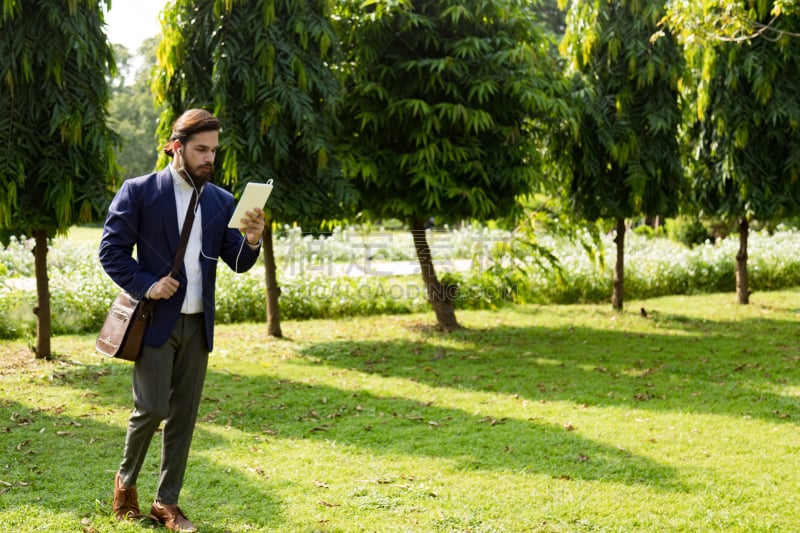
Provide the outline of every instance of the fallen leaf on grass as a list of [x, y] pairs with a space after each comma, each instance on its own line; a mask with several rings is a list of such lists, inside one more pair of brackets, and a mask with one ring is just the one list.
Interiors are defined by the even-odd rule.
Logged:
[[0, 480], [0, 485], [4, 486], [4, 488], [0, 490], [0, 495], [5, 494], [10, 491], [13, 486], [26, 487], [31, 484], [27, 482], [22, 482], [12, 483]]
[[386, 484], [392, 484], [393, 480], [389, 479], [385, 479], [377, 478], [379, 479], [367, 480], [356, 480], [356, 482], [363, 483], [367, 483]]
[[496, 419], [491, 417], [485, 417], [481, 419], [480, 418], [479, 423], [485, 423], [489, 422], [490, 426], [494, 426], [498, 424], [503, 423], [507, 421], [507, 418]]
[[317, 480], [312, 481], [314, 482], [315, 486], [320, 487], [318, 488], [323, 488], [327, 489], [330, 488], [328, 484], [325, 482]]
[[326, 507], [336, 507], [341, 506], [341, 504], [324, 501], [321, 501], [317, 504]]
[[17, 413], [12, 413], [10, 418], [12, 422], [19, 426], [26, 426], [32, 423], [34, 423], [34, 419], [32, 417], [21, 415]]
[[577, 429], [573, 424], [571, 421], [563, 424], [564, 429], [565, 429], [568, 431], [574, 431]]
[[83, 527], [82, 528], [83, 533], [98, 533], [98, 530], [93, 526], [91, 524], [88, 518], [83, 518], [81, 522]]

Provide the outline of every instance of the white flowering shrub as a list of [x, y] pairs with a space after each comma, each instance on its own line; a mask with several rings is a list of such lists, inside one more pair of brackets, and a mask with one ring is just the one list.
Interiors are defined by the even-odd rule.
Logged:
[[[275, 242], [282, 319], [332, 318], [383, 313], [407, 313], [430, 310], [409, 233], [374, 229], [367, 232], [341, 228], [320, 236], [304, 235], [300, 229], [285, 227]], [[550, 268], [537, 257], [511, 257], [508, 246], [498, 246], [511, 238], [508, 232], [475, 227], [429, 231], [428, 239], [434, 259], [452, 268], [458, 259], [470, 269], [440, 268], [436, 271], [460, 309], [492, 309], [509, 302], [559, 303], [600, 302], [610, 300], [615, 249], [612, 234], [603, 237], [603, 261], [591, 257], [578, 245], [542, 236], [538, 244], [558, 258], [558, 268]], [[715, 243], [707, 242], [691, 248], [664, 238], [652, 238], [628, 232], [625, 251], [625, 299], [640, 299], [666, 295], [735, 291], [735, 256], [739, 245], [736, 235]], [[48, 249], [48, 268], [53, 334], [97, 332], [118, 289], [98, 264], [97, 245], [56, 238]], [[31, 239], [19, 238], [0, 251], [0, 339], [34, 336], [36, 298]], [[783, 228], [773, 234], [754, 232], [750, 234], [748, 269], [752, 291], [765, 291], [800, 285], [800, 231]], [[259, 262], [250, 272], [237, 275], [221, 264], [217, 273], [217, 322], [228, 323], [265, 321], [265, 287], [263, 263]], [[386, 275], [387, 261], [404, 268], [404, 275]]]

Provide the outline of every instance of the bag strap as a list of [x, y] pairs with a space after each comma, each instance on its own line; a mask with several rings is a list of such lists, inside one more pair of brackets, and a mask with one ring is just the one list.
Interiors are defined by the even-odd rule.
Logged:
[[195, 217], [195, 210], [198, 198], [197, 191], [195, 188], [192, 193], [192, 194], [182, 228], [179, 244], [173, 264], [170, 276], [176, 278], [180, 272], [188, 242], [189, 237]]

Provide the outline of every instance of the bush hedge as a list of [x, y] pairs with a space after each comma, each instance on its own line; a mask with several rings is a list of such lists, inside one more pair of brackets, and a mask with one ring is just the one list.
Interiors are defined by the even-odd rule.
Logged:
[[[420, 275], [364, 275], [368, 261], [394, 261], [412, 265], [415, 261], [410, 236], [402, 232], [372, 232], [368, 234], [338, 230], [329, 235], [310, 237], [293, 228], [286, 228], [276, 240], [276, 259], [280, 268], [281, 316], [286, 319], [330, 318], [381, 313], [408, 313], [429, 310]], [[545, 238], [539, 241], [559, 259], [559, 269], [540, 268], [534, 259], [494, 255], [495, 244], [510, 238], [506, 233], [475, 228], [433, 232], [428, 236], [435, 260], [444, 260], [437, 273], [455, 291], [457, 308], [490, 309], [512, 302], [557, 303], [586, 303], [610, 301], [613, 264], [594, 261], [577, 245]], [[735, 256], [739, 242], [734, 236], [714, 243], [707, 241], [691, 248], [666, 238], [629, 233], [626, 245], [625, 299], [642, 299], [674, 294], [735, 291]], [[117, 289], [98, 264], [96, 244], [55, 239], [48, 254], [53, 334], [96, 332]], [[5, 273], [0, 288], [0, 339], [33, 336], [35, 329], [32, 241], [19, 238], [0, 252], [0, 272]], [[752, 291], [768, 291], [800, 285], [800, 231], [785, 228], [774, 233], [753, 232], [748, 243], [750, 284]], [[262, 264], [239, 276], [222, 264], [218, 270], [217, 315], [219, 324], [265, 320], [265, 285]], [[603, 237], [604, 255], [608, 263], [614, 258], [613, 236]], [[472, 268], [458, 270], [448, 269], [456, 258], [468, 259]]]

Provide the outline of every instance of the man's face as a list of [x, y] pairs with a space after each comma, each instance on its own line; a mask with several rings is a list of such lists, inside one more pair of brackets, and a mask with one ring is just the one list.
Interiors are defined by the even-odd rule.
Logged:
[[219, 131], [206, 131], [192, 135], [190, 139], [182, 147], [183, 165], [192, 177], [200, 183], [204, 183], [210, 180], [214, 170], [214, 162], [219, 142]]

